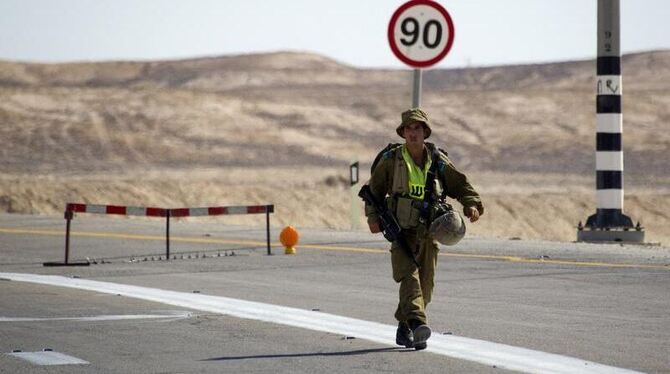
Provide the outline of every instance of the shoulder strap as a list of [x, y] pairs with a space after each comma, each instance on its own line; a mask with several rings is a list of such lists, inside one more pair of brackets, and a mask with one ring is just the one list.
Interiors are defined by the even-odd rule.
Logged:
[[428, 148], [430, 152], [431, 161], [431, 165], [427, 173], [426, 183], [424, 190], [424, 197], [423, 201], [429, 205], [435, 202], [433, 200], [433, 195], [435, 187], [435, 180], [438, 166], [439, 154], [439, 149], [433, 145], [434, 146]]
[[[433, 150], [434, 157], [433, 161], [438, 160], [438, 162], [441, 154], [448, 158], [448, 153], [445, 149], [437, 147], [435, 144], [426, 142], [428, 148]], [[442, 192], [440, 196], [440, 200], [444, 200], [447, 196], [446, 186], [445, 186], [440, 182], [442, 188]], [[439, 168], [439, 162], [438, 163], [434, 163], [430, 166], [434, 166]], [[434, 178], [438, 177], [437, 176], [437, 170], [433, 170], [434, 172]], [[435, 189], [434, 188], [434, 184], [431, 184], [431, 188]]]
[[424, 222], [428, 227], [431, 222], [429, 223], [431, 207], [436, 203], [434, 195], [435, 185], [435, 181], [438, 165], [440, 149], [431, 143], [427, 143], [428, 148], [431, 159], [431, 165], [428, 171], [424, 191], [424, 197], [421, 206], [420, 221]]
[[388, 145], [377, 154], [372, 164], [371, 168], [371, 172], [373, 172], [377, 164], [381, 161], [383, 157], [387, 157], [391, 154], [387, 153], [392, 150], [401, 145], [400, 143], [389, 143]]
[[448, 157], [448, 153], [445, 149], [437, 147], [434, 143], [427, 142], [425, 143], [429, 150], [433, 150], [438, 151]]

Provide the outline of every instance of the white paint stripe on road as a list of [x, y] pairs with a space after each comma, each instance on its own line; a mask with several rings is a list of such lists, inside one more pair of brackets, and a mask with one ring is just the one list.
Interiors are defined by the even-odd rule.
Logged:
[[20, 352], [8, 353], [7, 355], [16, 357], [30, 362], [36, 365], [63, 365], [86, 364], [90, 364], [87, 361], [68, 355], [59, 352], [51, 351], [40, 351], [36, 352]]
[[5, 322], [37, 322], [60, 321], [77, 321], [86, 322], [109, 321], [131, 320], [140, 319], [173, 319], [190, 318], [193, 313], [185, 312], [179, 312], [179, 313], [163, 315], [154, 315], [150, 314], [146, 315], [105, 315], [81, 317], [62, 317], [42, 318], [20, 317], [0, 317], [0, 323]]
[[[324, 313], [224, 297], [180, 292], [59, 276], [12, 273], [0, 273], [1, 278], [17, 281], [59, 286], [119, 295], [209, 312], [218, 313], [245, 319], [250, 319], [355, 337], [387, 345], [395, 345], [395, 326], [361, 320]], [[507, 369], [531, 373], [636, 373], [633, 371], [604, 365], [580, 359], [480, 340], [448, 335], [436, 335], [429, 340], [429, 352]]]

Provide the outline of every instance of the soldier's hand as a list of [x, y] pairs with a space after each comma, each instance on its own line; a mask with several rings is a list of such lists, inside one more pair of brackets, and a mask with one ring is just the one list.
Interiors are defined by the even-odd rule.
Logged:
[[369, 223], [369, 228], [371, 233], [377, 233], [381, 232], [381, 230], [378, 222], [372, 222], [374, 223]]
[[464, 213], [470, 220], [470, 222], [475, 222], [479, 219], [480, 215], [479, 212], [476, 207], [471, 206], [469, 207], [464, 207]]

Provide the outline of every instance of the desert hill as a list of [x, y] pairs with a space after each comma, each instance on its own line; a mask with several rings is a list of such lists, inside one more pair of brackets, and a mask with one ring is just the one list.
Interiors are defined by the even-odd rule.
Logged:
[[[200, 91], [224, 92], [237, 88], [249, 89], [255, 87], [285, 86], [360, 85], [402, 86], [406, 83], [402, 73], [393, 70], [373, 69], [357, 69], [320, 55], [291, 52], [272, 53], [201, 58], [184, 60], [137, 62], [128, 61], [110, 62], [44, 64], [0, 61], [0, 83], [4, 86], [53, 86], [108, 87], [152, 87], [190, 88]], [[439, 90], [464, 90], [538, 88], [590, 88], [594, 74], [593, 61], [572, 61], [557, 63], [528, 65], [451, 69], [434, 69], [426, 71], [425, 88]], [[668, 83], [657, 79], [657, 75], [664, 76], [670, 73], [670, 50], [626, 55], [623, 58], [624, 74], [628, 83], [633, 82], [635, 88], [654, 89], [665, 89]]]
[[[312, 53], [280, 52], [167, 61], [132, 61], [43, 64], [0, 61], [0, 211], [54, 214], [61, 211], [66, 200], [138, 205], [199, 206], [210, 204], [275, 202], [286, 207], [277, 220], [311, 226], [348, 227], [349, 193], [342, 182], [352, 160], [361, 160], [365, 169], [376, 152], [388, 143], [401, 141], [394, 133], [401, 111], [410, 105], [411, 74], [408, 70], [360, 69]], [[447, 147], [454, 162], [471, 176], [489, 204], [488, 220], [473, 228], [475, 234], [573, 240], [575, 223], [594, 211], [595, 64], [592, 60], [516, 66], [427, 70], [424, 75], [423, 106], [432, 117], [434, 130], [430, 140]], [[670, 239], [668, 214], [670, 181], [670, 134], [666, 129], [670, 119], [670, 51], [657, 51], [623, 56], [623, 91], [626, 209], [654, 229], [657, 240]], [[541, 217], [560, 211], [557, 221], [548, 226]], [[512, 227], [498, 223], [516, 221]]]

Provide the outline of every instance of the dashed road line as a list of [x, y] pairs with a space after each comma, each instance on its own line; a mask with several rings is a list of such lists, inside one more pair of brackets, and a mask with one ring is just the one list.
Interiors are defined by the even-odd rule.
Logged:
[[118, 315], [105, 315], [93, 316], [71, 317], [4, 317], [0, 316], [0, 323], [5, 322], [40, 322], [63, 321], [86, 322], [113, 321], [139, 320], [144, 319], [180, 319], [189, 318], [194, 314], [187, 312], [178, 312], [170, 314], [152, 314]]

